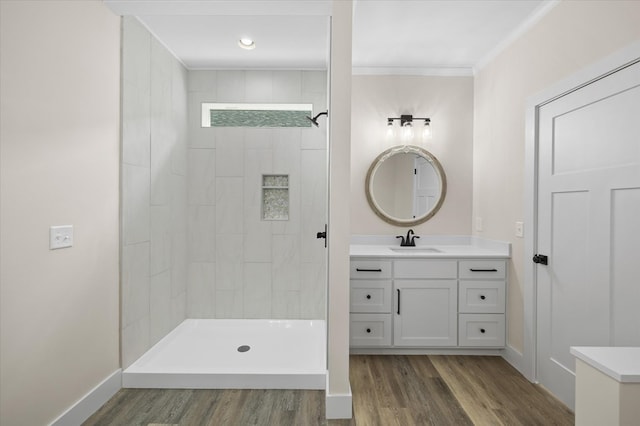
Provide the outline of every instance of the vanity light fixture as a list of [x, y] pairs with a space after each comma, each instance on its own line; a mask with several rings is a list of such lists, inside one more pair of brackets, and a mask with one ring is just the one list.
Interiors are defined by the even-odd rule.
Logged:
[[387, 118], [387, 137], [390, 138], [395, 136], [395, 131], [394, 122], [399, 121], [401, 130], [400, 134], [403, 143], [407, 143], [412, 141], [414, 137], [414, 132], [413, 123], [417, 120], [422, 120], [423, 122], [422, 136], [423, 140], [432, 139], [431, 124], [430, 118], [424, 118], [414, 117], [408, 114], [398, 117], [391, 117]]
[[238, 43], [239, 47], [240, 47], [247, 50], [251, 50], [255, 48], [255, 43], [252, 39], [245, 37], [239, 39]]

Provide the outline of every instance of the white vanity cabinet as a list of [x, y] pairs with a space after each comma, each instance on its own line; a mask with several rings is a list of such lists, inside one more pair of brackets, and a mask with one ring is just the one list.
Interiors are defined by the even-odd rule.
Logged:
[[350, 317], [351, 347], [387, 350], [406, 350], [432, 348], [498, 349], [505, 346], [505, 311], [506, 263], [505, 259], [425, 258], [408, 258], [396, 257], [371, 259], [351, 257], [350, 296], [351, 313]]
[[393, 260], [393, 285], [395, 301], [395, 310], [393, 316], [393, 344], [397, 347], [444, 347], [457, 346], [457, 262], [453, 260]]
[[354, 347], [387, 347], [391, 345], [391, 325], [392, 287], [391, 274], [392, 262], [388, 260], [352, 260], [350, 274], [351, 278], [350, 285], [350, 344]]
[[506, 264], [504, 260], [463, 260], [459, 261], [459, 278], [458, 325], [459, 345], [463, 347], [503, 347], [505, 343], [505, 300], [506, 278]]

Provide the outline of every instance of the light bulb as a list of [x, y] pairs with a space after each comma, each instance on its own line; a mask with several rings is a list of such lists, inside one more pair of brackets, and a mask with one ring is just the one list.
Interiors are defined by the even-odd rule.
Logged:
[[432, 131], [430, 123], [430, 119], [426, 119], [424, 123], [424, 126], [422, 132], [422, 138], [424, 141], [432, 139]]
[[390, 140], [394, 138], [395, 136], [395, 127], [394, 127], [392, 122], [389, 122], [387, 126], [386, 136], [387, 140]]
[[413, 128], [411, 122], [405, 122], [402, 128], [402, 138], [403, 142], [407, 143], [411, 141], [412, 140], [414, 135]]

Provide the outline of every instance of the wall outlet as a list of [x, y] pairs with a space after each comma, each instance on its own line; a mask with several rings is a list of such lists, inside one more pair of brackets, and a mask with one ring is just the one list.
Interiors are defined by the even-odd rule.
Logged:
[[475, 222], [475, 230], [478, 232], [482, 232], [483, 230], [483, 221], [482, 217], [476, 217]]
[[71, 247], [73, 244], [73, 225], [65, 225], [61, 226], [50, 226], [50, 244], [49, 248], [52, 250]]
[[522, 238], [524, 233], [524, 227], [523, 222], [515, 222], [515, 236], [518, 237]]

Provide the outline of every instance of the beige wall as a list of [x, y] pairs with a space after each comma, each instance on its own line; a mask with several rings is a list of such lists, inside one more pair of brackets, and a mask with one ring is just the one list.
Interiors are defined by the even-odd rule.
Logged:
[[[467, 235], [471, 233], [472, 187], [473, 77], [381, 76], [369, 76], [355, 75], [352, 80], [351, 212], [351, 233], [384, 235], [402, 232], [403, 228], [397, 227], [384, 222], [374, 214], [367, 202], [364, 188], [367, 171], [372, 161], [383, 151], [397, 144], [386, 139], [387, 117], [398, 117], [402, 114], [412, 114], [418, 117], [430, 117], [433, 129], [433, 139], [425, 143], [416, 143], [432, 153], [442, 163], [447, 179], [448, 189], [445, 201], [440, 211], [430, 220], [412, 229], [418, 234]], [[420, 131], [420, 124], [415, 129]]]
[[[98, 1], [19, 1], [1, 0], [0, 5], [1, 22], [0, 73], [1, 112], [0, 139], [1, 173], [0, 228], [1, 328], [0, 367], [1, 385], [0, 422], [3, 426], [48, 424], [119, 367], [118, 234], [119, 110], [119, 70], [120, 20]], [[74, 224], [74, 247], [51, 252], [48, 248], [49, 225]]]
[[524, 156], [525, 134], [525, 106], [527, 98], [599, 59], [640, 38], [640, 1], [562, 1], [534, 26], [476, 74], [475, 83], [473, 178], [473, 217], [483, 218], [483, 231], [476, 234], [488, 238], [511, 241], [513, 257], [511, 262], [508, 295], [508, 344], [518, 351], [522, 351], [524, 330], [523, 303], [524, 262], [528, 262], [532, 253], [524, 253], [523, 239], [514, 237], [515, 222], [523, 220]]

